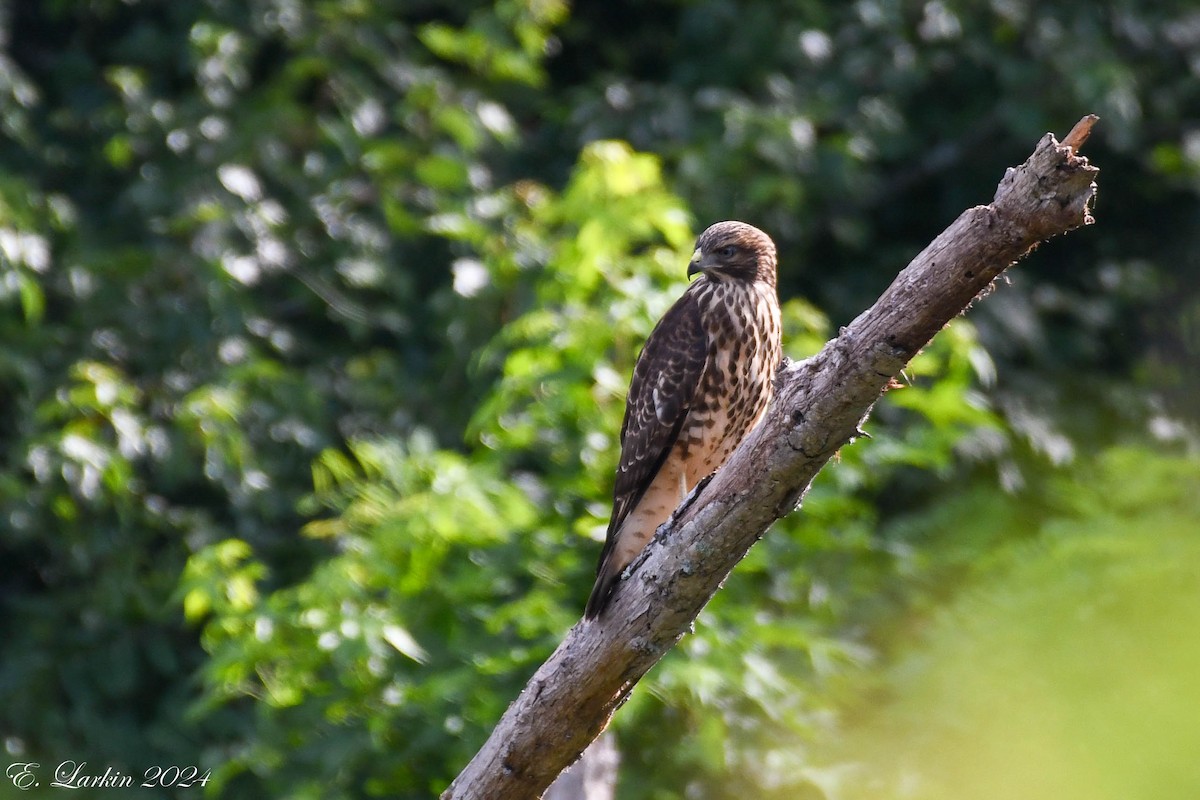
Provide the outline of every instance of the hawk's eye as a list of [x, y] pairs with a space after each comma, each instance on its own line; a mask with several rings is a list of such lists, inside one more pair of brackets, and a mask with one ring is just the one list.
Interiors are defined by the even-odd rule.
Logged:
[[726, 246], [718, 249], [718, 254], [724, 258], [730, 258], [734, 256], [736, 252], [737, 248], [734, 246]]

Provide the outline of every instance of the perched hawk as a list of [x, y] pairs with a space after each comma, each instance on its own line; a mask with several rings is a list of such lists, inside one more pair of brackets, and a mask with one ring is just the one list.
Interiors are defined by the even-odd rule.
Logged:
[[776, 288], [776, 248], [767, 234], [742, 222], [727, 221], [712, 225], [699, 237], [687, 274], [700, 274], [652, 331], [635, 366], [621, 433], [621, 454], [615, 482], [613, 509], [595, 583], [584, 616], [594, 620], [604, 609], [622, 572], [696, 484], [719, 467], [762, 416], [771, 397], [776, 369], [781, 357], [780, 313]]

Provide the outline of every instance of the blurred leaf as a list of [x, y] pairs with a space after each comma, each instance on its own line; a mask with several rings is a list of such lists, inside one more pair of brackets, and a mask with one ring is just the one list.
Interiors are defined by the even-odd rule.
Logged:
[[[1200, 789], [1200, 772], [1186, 755], [1200, 743], [1200, 726], [1187, 710], [1200, 701], [1199, 651], [1190, 633], [1200, 621], [1200, 544], [1191, 525], [1200, 507], [1185, 487], [1200, 478], [1200, 466], [1193, 460], [1164, 458], [1136, 450], [1120, 450], [1071, 480], [1059, 480], [1055, 493], [1073, 506], [1071, 516], [1047, 519], [1038, 538], [1008, 547], [957, 601], [948, 606], [887, 674], [875, 694], [881, 704], [864, 708], [850, 729], [847, 750], [859, 764], [832, 796], [843, 797], [975, 797], [1086, 798], [1103, 797], [1188, 797]], [[1153, 475], [1157, 488], [1152, 497], [1137, 487], [1139, 474]]]

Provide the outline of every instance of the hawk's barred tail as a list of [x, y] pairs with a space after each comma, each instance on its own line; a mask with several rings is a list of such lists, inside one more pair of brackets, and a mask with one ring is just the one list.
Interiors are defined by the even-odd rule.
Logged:
[[621, 568], [614, 568], [613, 558], [606, 558], [600, 567], [594, 586], [587, 602], [584, 615], [585, 619], [591, 620], [597, 618], [605, 609], [611, 597], [621, 573]]

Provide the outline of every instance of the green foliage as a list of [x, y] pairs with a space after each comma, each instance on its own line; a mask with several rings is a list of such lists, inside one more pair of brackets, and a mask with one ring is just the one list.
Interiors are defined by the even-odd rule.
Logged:
[[[1200, 187], [1193, 119], [1199, 51], [1189, 3], [732, 3], [588, 5], [536, 0], [444, 4], [326, 0], [136, 4], [10, 3], [0, 10], [0, 534], [5, 655], [0, 661], [0, 739], [13, 760], [79, 758], [134, 774], [154, 763], [212, 767], [212, 797], [429, 797], [449, 780], [581, 609], [605, 526], [625, 388], [639, 345], [680, 290], [694, 231], [717, 218], [746, 218], [779, 241], [787, 354], [803, 359], [870, 302], [898, 269], [962, 208], [985, 200], [997, 177], [1041, 136], [1092, 110], [1104, 118], [1087, 151], [1103, 169], [1098, 226], [1043, 249], [921, 354], [866, 424], [874, 439], [853, 443], [741, 565], [686, 640], [650, 675], [615, 721], [624, 754], [622, 798], [795, 796], [891, 790], [897, 769], [918, 760], [931, 797], [953, 768], [938, 752], [965, 719], [989, 733], [963, 760], [987, 766], [987, 743], [1031, 729], [1025, 716], [1049, 708], [1103, 758], [1123, 795], [1170, 796], [1132, 754], [1185, 788], [1194, 780], [1163, 738], [1114, 754], [1115, 726], [1075, 724], [1086, 712], [1195, 738], [1145, 687], [1166, 686], [1193, 697], [1170, 625], [1195, 623], [1186, 584], [1194, 466], [1200, 288], [1192, 231]], [[1009, 647], [1008, 673], [1027, 678], [1041, 663], [1021, 653], [1045, 648], [1045, 679], [1010, 716], [979, 656]], [[1098, 705], [1066, 681], [1092, 649], [1114, 667], [1090, 680], [1127, 690]], [[1142, 662], [1070, 618], [1073, 603], [1156, 659]], [[847, 772], [841, 740], [865, 742], [871, 774]], [[1044, 775], [1091, 787], [1072, 752]], [[978, 686], [973, 706], [940, 703], [950, 685]], [[908, 696], [934, 710], [925, 737], [912, 724]], [[910, 749], [878, 747], [877, 731], [896, 731]]]
[[[324, 540], [297, 540], [300, 500], [311, 488], [309, 465], [326, 447], [383, 431], [425, 429], [458, 435], [477, 395], [464, 358], [495, 330], [495, 309], [446, 336], [443, 320], [466, 316], [444, 266], [418, 271], [413, 264], [444, 264], [448, 250], [435, 217], [457, 212], [491, 187], [493, 166], [481, 159], [513, 142], [514, 118], [484, 87], [510, 85], [511, 74], [454, 80], [444, 63], [417, 44], [422, 21], [398, 22], [396, 7], [319, 2], [302, 4], [36, 5], [3, 10], [6, 46], [0, 153], [0, 300], [5, 306], [0, 374], [0, 513], [9, 557], [3, 570], [5, 615], [14, 622], [0, 673], [0, 726], [12, 751], [47, 759], [75, 754], [131, 772], [150, 763], [228, 762], [227, 747], [255, 723], [238, 709], [190, 716], [198, 691], [191, 675], [208, 657], [171, 600], [189, 555], [200, 574], [244, 591], [261, 572], [278, 588], [309, 574], [329, 548]], [[562, 8], [553, 4], [479, 6], [469, 27], [485, 31], [526, 83], [540, 81], [536, 58]], [[208, 548], [232, 537], [264, 564], [208, 558]], [[189, 612], [235, 613], [197, 586], [181, 594]]]
[[[405, 442], [359, 441], [344, 452], [328, 450], [316, 461], [310, 507], [336, 515], [308, 523], [304, 531], [337, 549], [305, 580], [248, 606], [227, 598], [243, 596], [245, 543], [227, 541], [202, 551], [188, 563], [184, 602], [205, 625], [205, 645], [214, 655], [206, 671], [219, 699], [256, 696], [264, 726], [294, 729], [286, 748], [313, 748], [354, 724], [367, 732], [301, 773], [281, 773], [271, 781], [272, 793], [330, 796], [434, 791], [464, 762], [531, 670], [575, 619], [587, 578], [578, 536], [599, 536], [622, 400], [617, 374], [631, 370], [634, 337], [644, 337], [668, 300], [669, 267], [682, 263], [689, 237], [686, 216], [662, 186], [655, 160], [613, 143], [599, 143], [584, 153], [578, 172], [560, 197], [542, 188], [537, 201], [509, 220], [520, 236], [504, 246], [481, 239], [482, 251], [541, 254], [545, 261], [530, 279], [514, 275], [536, 298], [529, 311], [509, 324], [483, 357], [501, 362], [493, 394], [480, 406], [469, 456], [436, 447], [427, 433], [416, 433]], [[286, 758], [280, 742], [258, 738], [225, 768], [220, 781]], [[584, 215], [593, 195], [603, 195], [613, 223]], [[477, 691], [480, 678], [490, 678], [489, 692]], [[622, 330], [637, 319], [637, 333]], [[503, 262], [490, 272], [505, 275]]]
[[[285, 738], [256, 737], [214, 777], [223, 786], [241, 771], [286, 764], [298, 748], [311, 762], [295, 776], [284, 770], [269, 785], [290, 795], [330, 797], [402, 792], [433, 788], [434, 778], [471, 753], [447, 738], [466, 725], [479, 726], [503, 709], [501, 692], [469, 692], [478, 674], [510, 675], [530, 665], [530, 643], [544, 642], [565, 619], [552, 608], [523, 608], [515, 626], [500, 624], [491, 610], [525, 587], [510, 554], [514, 539], [533, 524], [536, 514], [527, 496], [496, 474], [445, 451], [435, 451], [417, 437], [406, 445], [359, 443], [350, 456], [326, 452], [314, 468], [320, 501], [341, 513], [338, 518], [309, 524], [309, 535], [335, 540], [340, 554], [323, 562], [304, 583], [260, 598], [256, 590], [264, 570], [243, 541], [231, 540], [210, 547], [192, 558], [184, 575], [184, 607], [191, 619], [205, 622], [204, 644], [214, 654], [205, 671], [215, 690], [213, 702], [255, 696], [262, 729], [290, 731]], [[466, 556], [478, 568], [492, 568], [508, 579], [482, 581], [474, 570], [456, 572], [449, 560]], [[469, 641], [492, 641], [491, 653], [477, 652], [470, 670], [461, 669], [461, 654]], [[345, 739], [338, 748], [324, 748], [334, 734]]]

